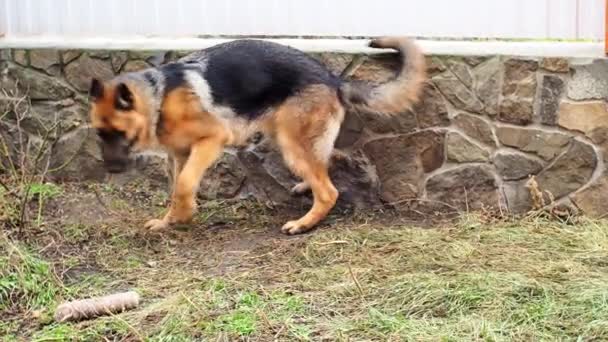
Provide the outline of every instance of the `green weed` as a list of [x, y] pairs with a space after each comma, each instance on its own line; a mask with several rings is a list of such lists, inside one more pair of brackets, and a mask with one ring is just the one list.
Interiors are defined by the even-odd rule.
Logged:
[[6, 251], [6, 253], [0, 253], [0, 310], [21, 311], [48, 308], [53, 305], [57, 295], [61, 292], [61, 288], [57, 281], [49, 264], [36, 256], [25, 248], [5, 240], [0, 242], [0, 249]]
[[30, 194], [31, 198], [37, 199], [38, 203], [38, 211], [36, 221], [37, 226], [41, 226], [42, 222], [43, 211], [45, 202], [50, 199], [54, 198], [60, 195], [62, 191], [58, 185], [51, 183], [31, 183], [26, 193]]

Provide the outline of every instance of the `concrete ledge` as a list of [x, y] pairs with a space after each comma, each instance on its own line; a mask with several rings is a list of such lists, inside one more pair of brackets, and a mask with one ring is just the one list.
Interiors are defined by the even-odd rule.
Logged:
[[[479, 42], [469, 41], [452, 41], [418, 40], [426, 54], [439, 55], [497, 55], [549, 57], [604, 58], [604, 43], [574, 42], [522, 42], [488, 41]], [[197, 38], [163, 38], [141, 37], [116, 38], [108, 37], [91, 38], [40, 36], [29, 36], [27, 37], [10, 37], [0, 38], [0, 48], [18, 48], [23, 49], [44, 48], [67, 49], [122, 50], [195, 50], [206, 48], [233, 39]], [[366, 44], [368, 40], [358, 39], [267, 39], [311, 53], [322, 52], [361, 54], [372, 54], [382, 52], [382, 50], [368, 48]]]

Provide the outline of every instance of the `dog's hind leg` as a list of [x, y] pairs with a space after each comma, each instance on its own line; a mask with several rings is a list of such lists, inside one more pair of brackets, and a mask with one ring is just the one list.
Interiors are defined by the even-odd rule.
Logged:
[[[307, 182], [303, 181], [296, 184], [296, 185], [291, 188], [290, 193], [294, 196], [298, 196], [303, 195], [310, 191], [310, 186]], [[331, 166], [334, 161], [348, 159], [348, 156], [343, 152], [339, 150], [334, 149], [331, 154], [329, 163], [328, 164], [329, 169], [331, 169]], [[328, 138], [327, 141], [331, 141]], [[333, 147], [333, 142], [332, 145]]]
[[309, 186], [312, 191], [314, 202], [312, 208], [300, 219], [287, 222], [282, 228], [283, 233], [296, 234], [303, 233], [311, 229], [319, 222], [324, 219], [335, 204], [338, 197], [338, 191], [332, 183], [328, 173], [328, 164], [344, 113], [334, 92], [330, 89], [321, 87], [309, 89], [297, 97], [289, 101], [277, 111], [275, 123], [276, 139], [287, 165], [295, 174], [303, 179], [302, 189]]
[[287, 222], [282, 228], [283, 232], [289, 234], [297, 234], [306, 232], [315, 226], [319, 221], [323, 220], [335, 204], [338, 196], [338, 192], [329, 178], [327, 166], [315, 159], [311, 153], [305, 149], [284, 140], [283, 139], [282, 146], [285, 150], [283, 154], [286, 161], [294, 172], [302, 177], [310, 186], [313, 193], [314, 203], [308, 213], [299, 219]]
[[298, 183], [294, 186], [292, 188], [290, 191], [292, 195], [297, 196], [302, 195], [306, 193], [310, 190], [310, 185], [305, 181], [301, 181], [303, 182]]

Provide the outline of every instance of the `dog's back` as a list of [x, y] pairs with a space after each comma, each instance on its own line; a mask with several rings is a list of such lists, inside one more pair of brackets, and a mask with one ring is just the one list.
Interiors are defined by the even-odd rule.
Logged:
[[315, 84], [324, 85], [337, 90], [340, 84], [340, 79], [334, 75], [323, 65], [315, 59], [300, 51], [289, 47], [267, 41], [255, 40], [236, 40], [209, 48], [182, 58], [179, 62], [188, 65], [197, 65], [202, 77], [208, 84], [214, 105], [230, 107], [237, 115], [253, 119], [285, 101], [286, 99], [307, 87]]

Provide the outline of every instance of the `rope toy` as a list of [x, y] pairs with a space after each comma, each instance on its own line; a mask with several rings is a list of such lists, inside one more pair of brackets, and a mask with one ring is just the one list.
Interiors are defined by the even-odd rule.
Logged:
[[64, 303], [57, 307], [54, 317], [57, 322], [75, 321], [88, 319], [103, 315], [109, 315], [137, 307], [139, 304], [140, 295], [133, 291], [119, 293], [105, 296], [73, 301]]

